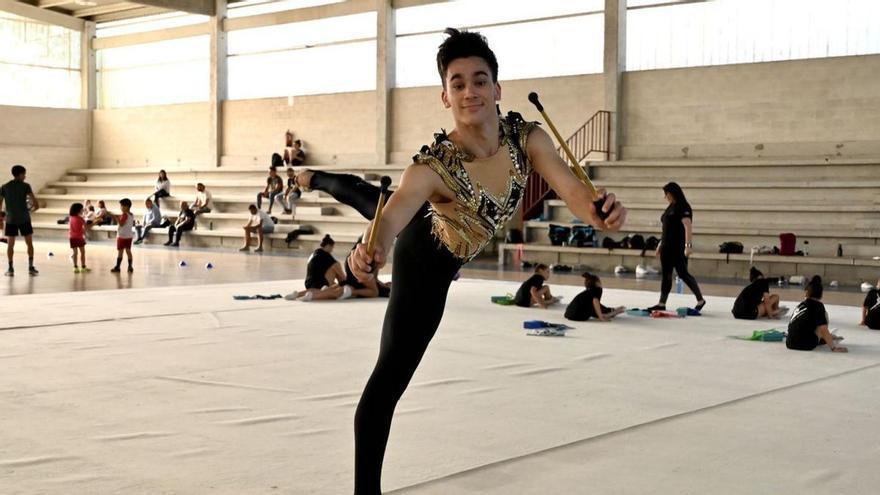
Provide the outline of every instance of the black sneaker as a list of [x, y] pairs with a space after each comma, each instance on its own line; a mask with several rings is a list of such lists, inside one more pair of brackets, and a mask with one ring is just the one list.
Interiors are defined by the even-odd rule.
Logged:
[[167, 241], [169, 242], [166, 242], [162, 245], [166, 246], [170, 246], [172, 243], [172, 241]]
[[128, 273], [133, 273], [133, 271], [134, 271], [132, 266], [129, 266], [127, 270]]
[[112, 273], [119, 273], [120, 271], [120, 267], [116, 266], [109, 271]]
[[14, 270], [10, 268], [5, 272], [5, 276], [9, 277], [13, 277], [14, 275]]
[[665, 311], [667, 306], [658, 304], [648, 308], [646, 308], [646, 311], [650, 312], [655, 311]]
[[35, 276], [39, 274], [39, 272], [35, 267], [31, 266], [30, 268], [29, 266], [29, 273], [31, 276]]

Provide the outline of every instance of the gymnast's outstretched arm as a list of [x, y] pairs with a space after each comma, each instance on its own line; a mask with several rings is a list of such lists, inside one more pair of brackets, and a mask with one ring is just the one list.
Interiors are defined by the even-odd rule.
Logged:
[[602, 211], [611, 212], [604, 222], [597, 213], [588, 187], [576, 177], [558, 154], [551, 138], [546, 132], [539, 128], [534, 128], [530, 133], [527, 143], [527, 152], [535, 171], [539, 173], [558, 194], [577, 217], [599, 229], [610, 231], [618, 231], [624, 224], [628, 213], [613, 193], [606, 193], [601, 189], [597, 192], [606, 199]]

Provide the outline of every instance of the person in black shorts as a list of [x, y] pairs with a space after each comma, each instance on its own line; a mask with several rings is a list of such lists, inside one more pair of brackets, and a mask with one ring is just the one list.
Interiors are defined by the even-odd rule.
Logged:
[[817, 275], [810, 280], [805, 290], [805, 299], [796, 308], [789, 321], [786, 345], [788, 349], [810, 351], [823, 344], [827, 344], [833, 352], [847, 352], [847, 348], [836, 344], [834, 335], [828, 329], [828, 315], [822, 302], [823, 288], [821, 278]]
[[743, 289], [736, 299], [731, 312], [736, 319], [754, 320], [761, 317], [772, 318], [778, 318], [788, 310], [780, 308], [778, 295], [770, 293], [770, 283], [776, 283], [777, 279], [769, 279], [764, 277], [763, 273], [754, 267], [750, 267], [750, 284]]
[[[869, 290], [863, 303], [862, 312], [862, 319], [860, 323], [861, 326], [866, 326], [871, 329], [880, 330], [880, 291], [876, 288], [874, 288]], [[880, 280], [878, 280], [878, 287], [880, 287]]]
[[583, 274], [585, 290], [576, 296], [567, 307], [564, 314], [565, 318], [574, 321], [586, 321], [593, 317], [602, 322], [607, 322], [625, 311], [625, 307], [609, 308], [601, 304], [601, 300], [603, 292], [600, 278], [593, 274], [585, 272]]
[[6, 211], [0, 211], [0, 243], [8, 243], [5, 233]]
[[336, 243], [328, 233], [322, 240], [319, 248], [314, 251], [308, 260], [305, 284], [305, 290], [292, 292], [284, 297], [288, 300], [301, 300], [305, 301], [331, 299], [337, 299], [343, 296], [342, 283], [346, 278], [341, 264], [331, 255]]
[[[29, 274], [33, 276], [38, 275], [38, 271], [34, 266], [34, 249], [32, 240], [33, 230], [30, 213], [39, 210], [39, 204], [30, 185], [25, 182], [26, 176], [26, 168], [21, 165], [14, 165], [11, 170], [13, 179], [0, 187], [0, 210], [3, 210], [4, 202], [6, 207], [6, 215], [4, 233], [7, 238], [7, 248], [8, 268], [4, 275], [9, 276], [14, 276], [14, 267], [13, 262], [15, 241], [17, 236], [24, 236], [27, 247]], [[27, 201], [30, 200], [30, 207]]]
[[548, 266], [544, 264], [538, 264], [535, 268], [532, 276], [521, 284], [514, 298], [514, 302], [517, 306], [524, 307], [531, 307], [535, 305], [545, 309], [551, 305], [559, 302], [559, 298], [553, 297], [548, 286], [543, 283], [549, 279], [550, 273]]
[[687, 267], [689, 256], [693, 253], [692, 242], [692, 209], [679, 185], [672, 181], [663, 187], [664, 194], [669, 205], [661, 216], [662, 228], [661, 241], [656, 251], [656, 255], [660, 258], [662, 270], [661, 275], [661, 293], [659, 303], [648, 310], [665, 310], [668, 297], [672, 287], [674, 270], [689, 288], [697, 299], [696, 310], [700, 311], [706, 304], [696, 280], [689, 272]]

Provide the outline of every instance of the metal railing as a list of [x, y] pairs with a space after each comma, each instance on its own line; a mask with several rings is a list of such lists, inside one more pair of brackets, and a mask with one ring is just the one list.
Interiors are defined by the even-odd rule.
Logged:
[[[599, 110], [568, 138], [566, 142], [574, 155], [578, 160], [578, 164], [572, 164], [560, 146], [557, 151], [565, 162], [570, 166], [580, 166], [584, 159], [594, 152], [606, 154], [606, 159], [610, 149], [611, 111]], [[537, 173], [533, 171], [529, 178], [523, 202], [523, 219], [527, 220], [539, 216], [543, 211], [544, 201], [555, 198], [555, 193], [544, 179]]]

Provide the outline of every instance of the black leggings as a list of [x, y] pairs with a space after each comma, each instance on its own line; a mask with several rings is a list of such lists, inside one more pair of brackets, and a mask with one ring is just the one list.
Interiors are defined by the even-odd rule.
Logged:
[[[367, 219], [371, 221], [374, 217], [379, 195], [381, 189], [359, 177], [349, 174], [336, 174], [320, 171], [314, 171], [310, 183], [310, 189], [323, 191], [329, 194], [338, 201], [352, 207]], [[385, 199], [387, 200], [394, 191], [387, 191]]]
[[688, 286], [698, 301], [703, 299], [699, 286], [695, 278], [687, 271], [688, 259], [683, 255], [684, 247], [676, 252], [668, 253], [661, 248], [661, 290], [660, 303], [665, 304], [672, 288], [673, 278], [673, 269], [687, 286]]
[[[391, 291], [382, 331], [378, 360], [362, 394], [355, 416], [355, 494], [381, 494], [381, 477], [382, 465], [394, 410], [398, 401], [404, 392], [441, 320], [449, 287], [462, 263], [433, 237], [427, 202], [400, 233], [395, 243], [392, 270], [395, 289]], [[337, 200], [354, 208], [367, 219], [373, 219], [380, 189], [356, 176], [315, 171], [310, 184], [311, 189], [327, 192]], [[388, 191], [386, 200], [393, 192]]]
[[393, 278], [394, 282], [384, 320], [378, 360], [364, 390], [355, 415], [355, 495], [373, 495], [381, 493], [381, 470], [394, 410], [416, 369], [442, 318], [448, 290], [454, 276], [461, 266], [461, 262], [434, 238], [431, 232], [431, 218], [427, 216], [427, 204], [399, 234], [394, 249]]

